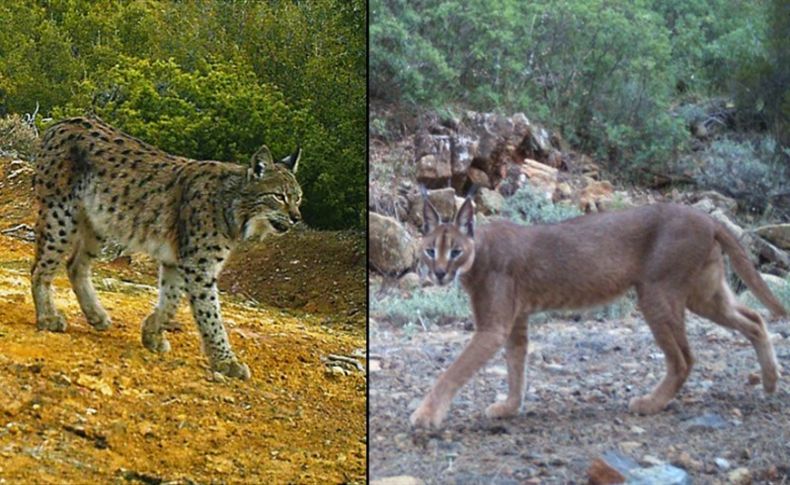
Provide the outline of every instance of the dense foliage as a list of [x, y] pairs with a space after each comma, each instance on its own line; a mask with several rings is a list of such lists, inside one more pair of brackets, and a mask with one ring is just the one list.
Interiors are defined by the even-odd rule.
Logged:
[[790, 37], [790, 4], [784, 0], [690, 0], [654, 1], [564, 0], [553, 2], [510, 0], [435, 1], [375, 0], [371, 1], [371, 97], [375, 100], [422, 108], [469, 107], [483, 111], [522, 112], [557, 127], [573, 145], [612, 163], [611, 168], [637, 173], [644, 168], [664, 168], [689, 141], [688, 120], [681, 115], [683, 108], [711, 96], [723, 96], [738, 103], [739, 123], [746, 128], [767, 127], [784, 146], [790, 145], [790, 62], [786, 40]]
[[117, 1], [45, 0], [23, 0], [0, 3], [0, 113], [32, 113], [38, 104], [42, 116], [55, 118], [92, 111], [123, 130], [172, 152], [196, 158], [245, 162], [263, 142], [283, 157], [299, 143], [304, 149], [299, 178], [305, 190], [304, 215], [310, 225], [325, 228], [364, 227], [366, 169], [366, 76], [365, 1], [328, 0], [270, 2], [205, 0], [178, 2], [150, 0]]

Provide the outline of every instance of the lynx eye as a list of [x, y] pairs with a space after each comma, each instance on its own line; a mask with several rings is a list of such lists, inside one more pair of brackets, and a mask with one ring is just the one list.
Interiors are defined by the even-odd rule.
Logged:
[[286, 199], [284, 195], [278, 194], [273, 194], [276, 200], [284, 204], [286, 203]]
[[428, 248], [425, 250], [425, 254], [430, 258], [433, 259], [435, 256], [435, 252], [434, 248]]
[[457, 248], [453, 248], [450, 253], [450, 257], [453, 259], [455, 259], [459, 257], [462, 253], [462, 250]]

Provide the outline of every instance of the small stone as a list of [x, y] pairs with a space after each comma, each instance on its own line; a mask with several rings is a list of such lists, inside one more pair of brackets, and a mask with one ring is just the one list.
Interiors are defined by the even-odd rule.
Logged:
[[691, 419], [686, 422], [687, 431], [708, 431], [726, 428], [728, 424], [727, 421], [717, 414], [711, 413], [707, 413]]
[[375, 479], [370, 482], [371, 485], [424, 485], [424, 481], [416, 477], [404, 475], [399, 476], [387, 477]]
[[755, 373], [750, 373], [748, 376], [748, 384], [753, 386], [758, 384], [761, 382], [761, 378], [759, 374]]
[[369, 372], [377, 372], [381, 371], [381, 365], [380, 360], [376, 359], [371, 359], [368, 363], [369, 368]]
[[632, 426], [630, 429], [631, 432], [635, 434], [643, 434], [645, 433], [645, 429], [638, 426]]
[[639, 485], [650, 485], [654, 484], [669, 485], [691, 485], [692, 481], [690, 476], [686, 471], [668, 464], [664, 464], [645, 468], [632, 470], [628, 475], [628, 484]]
[[603, 485], [625, 483], [625, 476], [616, 469], [600, 458], [595, 458], [587, 471], [587, 476], [591, 485]]
[[625, 453], [629, 454], [638, 448], [642, 446], [642, 443], [634, 441], [626, 441], [618, 443], [619, 448]]
[[693, 458], [691, 456], [688, 452], [682, 451], [673, 462], [675, 464], [687, 470], [692, 471], [699, 471], [703, 469], [703, 465], [700, 461]]
[[739, 467], [729, 473], [727, 477], [728, 483], [735, 485], [747, 485], [752, 483], [752, 479], [750, 471], [744, 467]]
[[731, 465], [730, 465], [729, 461], [721, 457], [716, 457], [714, 460], [716, 467], [723, 471], [725, 471], [729, 469]]

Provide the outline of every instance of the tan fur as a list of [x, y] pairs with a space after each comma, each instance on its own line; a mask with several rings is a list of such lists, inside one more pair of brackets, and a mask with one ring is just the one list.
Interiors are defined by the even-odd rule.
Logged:
[[110, 327], [109, 317], [98, 301], [90, 279], [90, 267], [107, 237], [133, 251], [146, 252], [160, 262], [159, 303], [142, 325], [142, 342], [150, 351], [165, 352], [171, 348], [163, 333], [184, 292], [188, 295], [204, 348], [214, 369], [232, 377], [249, 378], [250, 372], [246, 365], [238, 361], [231, 349], [221, 318], [216, 280], [218, 273], [232, 248], [242, 239], [260, 238], [268, 234], [285, 232], [301, 219], [299, 209], [302, 193], [295, 176], [300, 150], [275, 164], [267, 147], [262, 147], [253, 157], [249, 167], [214, 161], [198, 161], [171, 155], [117, 130], [95, 117], [62, 120], [46, 131], [37, 160], [34, 186], [39, 207], [36, 229], [36, 255], [32, 270], [32, 289], [38, 329], [65, 332], [66, 322], [53, 305], [51, 294], [52, 278], [62, 259], [68, 255], [68, 275], [79, 303], [89, 324], [100, 331]]
[[687, 379], [694, 361], [685, 333], [684, 313], [686, 308], [721, 325], [738, 330], [748, 338], [757, 352], [765, 391], [772, 394], [780, 372], [763, 320], [756, 312], [737, 303], [725, 280], [722, 250], [730, 257], [733, 267], [758, 298], [778, 317], [787, 313], [753, 267], [742, 247], [723, 225], [695, 209], [673, 204], [658, 204], [625, 211], [584, 216], [553, 225], [522, 226], [502, 220], [475, 229], [471, 200], [466, 200], [452, 223], [441, 223], [435, 210], [426, 199], [425, 214], [427, 234], [423, 237], [421, 258], [436, 283], [444, 284], [458, 277], [470, 297], [477, 331], [456, 361], [443, 373], [410, 419], [415, 426], [440, 426], [456, 391], [504, 345], [506, 349], [509, 393], [506, 400], [492, 404], [485, 413], [491, 418], [517, 415], [523, 398], [528, 315], [541, 310], [578, 308], [607, 303], [635, 287], [638, 304], [667, 362], [667, 375], [648, 395], [631, 399], [629, 410], [643, 415], [662, 411]]

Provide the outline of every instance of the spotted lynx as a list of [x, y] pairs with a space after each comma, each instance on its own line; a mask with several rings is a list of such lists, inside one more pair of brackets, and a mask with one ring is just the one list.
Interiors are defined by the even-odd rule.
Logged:
[[299, 207], [303, 193], [295, 177], [301, 150], [276, 163], [267, 147], [259, 148], [248, 167], [215, 161], [197, 161], [169, 154], [115, 129], [95, 117], [66, 119], [54, 125], [45, 133], [36, 165], [34, 187], [39, 206], [36, 234], [36, 252], [32, 270], [32, 289], [38, 329], [63, 332], [67, 323], [53, 305], [51, 291], [53, 275], [65, 255], [69, 255], [67, 263], [68, 276], [80, 306], [89, 324], [99, 331], [110, 327], [110, 319], [98, 300], [90, 279], [90, 267], [106, 238], [111, 238], [131, 250], [147, 253], [159, 262], [159, 298], [155, 309], [142, 323], [142, 344], [153, 352], [166, 352], [171, 348], [163, 332], [176, 310], [183, 293], [188, 295], [193, 315], [198, 325], [203, 347], [213, 369], [229, 377], [250, 378], [249, 367], [238, 360], [231, 348], [221, 319], [216, 278], [231, 249], [240, 241], [285, 232], [301, 219]]

